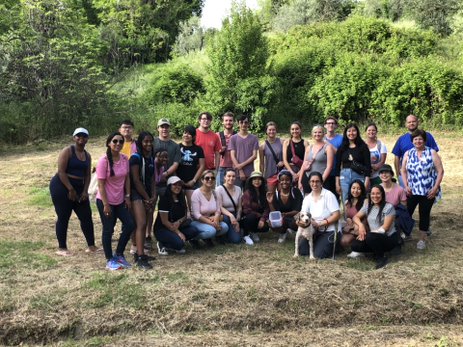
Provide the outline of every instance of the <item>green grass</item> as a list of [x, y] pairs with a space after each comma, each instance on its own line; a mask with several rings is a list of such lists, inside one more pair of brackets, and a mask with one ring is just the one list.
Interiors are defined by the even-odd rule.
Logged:
[[20, 241], [22, 242], [8, 241], [0, 241], [0, 273], [8, 272], [12, 270], [17, 270], [21, 268], [38, 270], [45, 271], [57, 266], [57, 261], [49, 256], [39, 253], [44, 246], [44, 243], [40, 242]]
[[30, 191], [30, 195], [28, 203], [29, 205], [38, 207], [43, 208], [50, 208], [53, 206], [48, 186], [43, 188], [32, 188]]
[[89, 306], [95, 308], [100, 308], [109, 306], [113, 306], [117, 307], [122, 306], [128, 306], [137, 309], [142, 308], [145, 302], [145, 296], [146, 292], [144, 287], [140, 284], [134, 282], [132, 277], [128, 274], [112, 273], [106, 272], [104, 273], [95, 273], [89, 281], [84, 284], [84, 290], [91, 290], [95, 293], [90, 298]]

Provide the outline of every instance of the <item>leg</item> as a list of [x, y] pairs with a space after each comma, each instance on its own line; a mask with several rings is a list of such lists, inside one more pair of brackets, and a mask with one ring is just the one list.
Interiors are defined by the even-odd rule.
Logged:
[[67, 194], [68, 194], [67, 190], [64, 185], [60, 181], [58, 176], [54, 176], [50, 183], [50, 192], [53, 204], [54, 204], [57, 219], [55, 227], [56, 231], [56, 236], [58, 241], [58, 245], [61, 250], [67, 250], [67, 231], [70, 217], [72, 213], [72, 209], [73, 203], [68, 198]]
[[218, 236], [227, 235], [229, 230], [229, 229], [228, 225], [224, 222], [222, 222], [224, 221], [220, 222], [220, 226], [221, 226], [220, 230], [216, 231], [216, 236]]
[[340, 244], [343, 249], [349, 248], [353, 241], [355, 240], [356, 236], [355, 236], [351, 234], [342, 234], [342, 235], [341, 239]]
[[155, 230], [155, 234], [156, 238], [162, 245], [163, 246], [167, 248], [176, 250], [180, 250], [184, 248], [184, 243], [182, 239], [174, 232], [171, 231], [164, 227], [162, 227]]
[[115, 213], [117, 217], [122, 223], [122, 232], [119, 239], [116, 250], [116, 255], [121, 256], [123, 255], [124, 251], [132, 233], [135, 229], [135, 224], [133, 218], [124, 202], [123, 203], [115, 207]]
[[80, 225], [88, 246], [90, 247], [95, 246], [94, 226], [91, 211], [90, 202], [87, 200], [81, 203], [75, 202], [73, 208], [80, 222]]
[[422, 243], [426, 242], [430, 224], [430, 216], [431, 210], [435, 200], [435, 198], [431, 199], [429, 199], [425, 196], [420, 196], [419, 203], [419, 223], [420, 237], [420, 241], [422, 241]]
[[140, 256], [144, 254], [144, 245], [146, 226], [146, 210], [142, 200], [133, 200], [132, 203], [132, 210], [134, 217], [136, 225], [135, 233], [135, 244], [137, 248], [137, 254]]
[[203, 223], [196, 221], [191, 222], [191, 226], [195, 227], [199, 232], [197, 238], [198, 239], [203, 239], [201, 240], [209, 239], [213, 238], [216, 234], [216, 229], [212, 226], [208, 224]]
[[336, 241], [336, 245], [334, 245], [334, 232], [323, 232], [314, 239], [314, 254], [316, 258], [323, 259], [332, 257], [333, 253], [333, 247], [338, 247], [339, 237]]
[[235, 228], [235, 227], [231, 222], [229, 217], [224, 215], [224, 221], [227, 225], [228, 226], [227, 237], [228, 242], [232, 243], [237, 244], [241, 243], [241, 233], [240, 235], [239, 224], [237, 228]]
[[342, 169], [340, 175], [341, 192], [342, 196], [342, 202], [345, 202], [347, 199], [348, 192], [351, 181], [351, 169]]
[[109, 260], [113, 258], [112, 247], [111, 243], [112, 239], [112, 235], [114, 231], [114, 227], [116, 222], [116, 218], [114, 208], [115, 207], [111, 206], [111, 213], [108, 217], [104, 213], [104, 209], [103, 202], [97, 198], [96, 202], [97, 206], [100, 216], [102, 224], [102, 243], [106, 259]]
[[259, 221], [257, 217], [253, 214], [249, 214], [245, 216], [245, 217], [240, 223], [244, 231], [244, 236], [247, 236], [252, 232], [257, 230], [258, 222]]

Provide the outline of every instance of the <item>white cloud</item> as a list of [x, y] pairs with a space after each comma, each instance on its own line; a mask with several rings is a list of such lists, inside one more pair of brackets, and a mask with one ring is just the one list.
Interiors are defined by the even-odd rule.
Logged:
[[[227, 17], [230, 13], [231, 5], [232, 0], [206, 0], [203, 7], [201, 21], [201, 25], [206, 28], [220, 28], [222, 24], [223, 19]], [[246, 4], [248, 8], [254, 9], [258, 8], [257, 0], [246, 0]]]

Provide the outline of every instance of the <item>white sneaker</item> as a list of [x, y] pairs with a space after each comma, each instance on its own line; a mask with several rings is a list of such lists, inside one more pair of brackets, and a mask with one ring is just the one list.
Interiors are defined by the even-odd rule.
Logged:
[[278, 243], [284, 243], [288, 235], [288, 232], [286, 232], [282, 234], [281, 233], [278, 239]]
[[255, 243], [260, 242], [260, 238], [257, 233], [251, 233], [250, 236]]
[[159, 256], [160, 255], [165, 256], [169, 255], [169, 253], [168, 253], [166, 248], [163, 245], [162, 248], [159, 242], [157, 242], [157, 247]]
[[365, 256], [364, 254], [359, 252], [351, 251], [352, 252], [348, 254], [347, 257], [352, 259], [364, 257]]
[[185, 248], [183, 248], [179, 250], [175, 250], [176, 253], [179, 254], [185, 254], [186, 252]]
[[251, 246], [255, 244], [254, 243], [250, 236], [248, 235], [247, 235], [243, 237], [243, 239], [247, 245]]
[[420, 250], [424, 250], [426, 248], [426, 244], [424, 240], [419, 240], [417, 244], [417, 249]]

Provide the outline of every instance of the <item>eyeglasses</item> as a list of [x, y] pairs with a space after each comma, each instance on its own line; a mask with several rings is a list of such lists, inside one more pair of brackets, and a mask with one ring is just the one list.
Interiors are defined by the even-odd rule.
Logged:
[[113, 139], [112, 142], [114, 144], [123, 144], [124, 142], [124, 140]]
[[203, 178], [205, 181], [215, 181], [215, 177], [211, 176], [207, 176]]
[[308, 183], [313, 184], [321, 184], [321, 181], [319, 180], [312, 180]]

